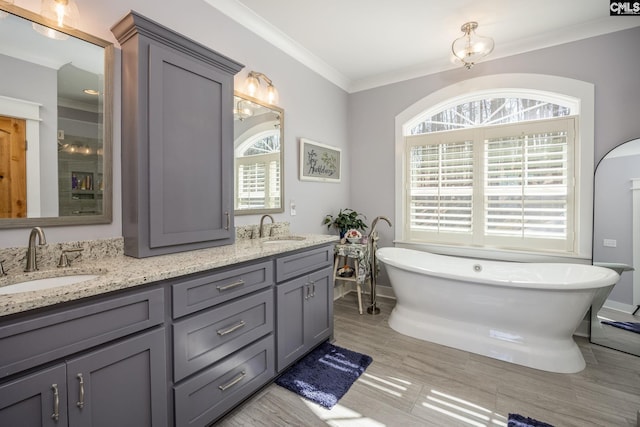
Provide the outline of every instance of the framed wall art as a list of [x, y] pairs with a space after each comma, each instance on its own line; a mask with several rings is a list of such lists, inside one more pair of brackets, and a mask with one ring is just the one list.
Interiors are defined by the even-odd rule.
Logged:
[[333, 147], [309, 140], [310, 139], [300, 138], [300, 180], [312, 181], [337, 182], [341, 182], [341, 149]]

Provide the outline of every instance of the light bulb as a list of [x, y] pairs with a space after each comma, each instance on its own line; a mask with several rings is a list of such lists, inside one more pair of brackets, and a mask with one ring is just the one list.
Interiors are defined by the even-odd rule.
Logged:
[[278, 93], [276, 89], [273, 85], [269, 85], [267, 89], [267, 99], [269, 104], [276, 104], [278, 100]]
[[252, 97], [257, 97], [257, 95], [260, 83], [259, 84], [258, 78], [250, 74], [247, 78], [246, 83], [246, 90], [248, 95]]
[[72, 27], [76, 27], [78, 22], [79, 14], [76, 3], [72, 0], [42, 0], [41, 5], [41, 15], [48, 19], [56, 22], [59, 28]]

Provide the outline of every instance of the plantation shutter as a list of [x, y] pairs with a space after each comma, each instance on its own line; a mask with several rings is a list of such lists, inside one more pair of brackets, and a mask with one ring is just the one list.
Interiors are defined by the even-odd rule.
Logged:
[[237, 207], [246, 209], [249, 208], [258, 208], [263, 207], [264, 203], [265, 187], [266, 179], [265, 175], [266, 169], [266, 164], [262, 162], [243, 162], [239, 160], [237, 177], [238, 175], [237, 184], [238, 188], [236, 201]]
[[411, 240], [448, 244], [470, 244], [479, 246], [525, 250], [573, 251], [574, 225], [574, 135], [575, 119], [571, 117], [540, 121], [418, 135], [406, 136], [406, 191], [405, 195], [407, 234]]
[[408, 182], [409, 217], [408, 222], [411, 233], [418, 235], [425, 232], [441, 235], [450, 235], [449, 239], [456, 241], [468, 241], [473, 228], [472, 213], [474, 185], [474, 143], [471, 132], [459, 131], [454, 134], [448, 133], [439, 134], [435, 139], [430, 134], [407, 137], [410, 146], [408, 156], [409, 171]]
[[269, 177], [268, 181], [269, 185], [269, 196], [266, 202], [267, 207], [271, 208], [275, 208], [280, 206], [280, 188], [281, 184], [280, 179], [280, 160], [273, 160], [269, 162]]
[[517, 242], [529, 239], [529, 245], [549, 249], [572, 249], [573, 237], [573, 184], [574, 156], [572, 119], [557, 119], [548, 121], [506, 126], [484, 131], [484, 225], [485, 241], [504, 246], [518, 246]]
[[280, 153], [272, 153], [240, 157], [236, 157], [236, 208], [250, 209], [271, 208], [276, 208], [280, 206]]

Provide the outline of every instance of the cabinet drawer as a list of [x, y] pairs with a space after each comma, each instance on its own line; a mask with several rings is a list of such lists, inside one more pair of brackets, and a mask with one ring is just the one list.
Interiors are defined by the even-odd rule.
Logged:
[[173, 325], [174, 345], [174, 378], [176, 382], [195, 372], [212, 364], [261, 337], [272, 332], [274, 328], [274, 303], [273, 288], [218, 307], [177, 322]]
[[175, 420], [177, 426], [205, 426], [214, 421], [241, 401], [273, 378], [275, 374], [274, 367], [274, 350], [273, 335], [269, 335], [199, 374], [180, 385], [174, 387], [175, 411]]
[[156, 325], [164, 322], [164, 297], [163, 288], [156, 289], [88, 304], [72, 309], [57, 310], [52, 313], [29, 317], [0, 326], [0, 378], [71, 354]]
[[326, 246], [319, 248], [313, 249], [283, 257], [277, 258], [276, 263], [276, 280], [278, 283], [319, 269], [333, 264], [333, 246]]
[[173, 318], [177, 318], [215, 305], [273, 284], [273, 265], [272, 260], [260, 263], [241, 267], [213, 274], [209, 274], [185, 280], [172, 286], [173, 302]]

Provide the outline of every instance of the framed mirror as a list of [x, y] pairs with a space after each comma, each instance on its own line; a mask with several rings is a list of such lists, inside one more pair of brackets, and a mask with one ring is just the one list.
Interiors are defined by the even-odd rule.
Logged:
[[235, 91], [234, 100], [234, 193], [235, 215], [279, 213], [284, 211], [284, 148], [282, 144], [284, 140], [284, 110]]
[[620, 273], [620, 279], [608, 294], [596, 294], [591, 311], [591, 342], [640, 356], [640, 166], [640, 139], [635, 139], [620, 145], [609, 152], [600, 162], [595, 170], [594, 193], [594, 223], [593, 264], [615, 269]]
[[0, 228], [18, 228], [36, 226], [75, 225], [107, 223], [112, 222], [112, 108], [113, 47], [111, 43], [73, 29], [58, 30], [56, 23], [45, 19], [39, 15], [0, 0], [0, 67], [2, 74], [0, 81]]

